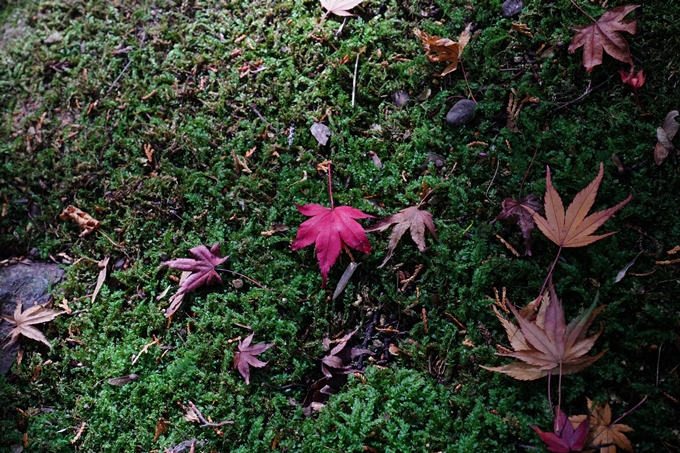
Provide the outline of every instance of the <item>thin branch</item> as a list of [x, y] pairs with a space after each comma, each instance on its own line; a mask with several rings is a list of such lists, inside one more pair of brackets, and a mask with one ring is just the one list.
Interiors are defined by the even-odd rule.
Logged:
[[274, 291], [264, 286], [255, 280], [245, 275], [235, 271], [223, 268], [215, 268], [216, 271], [227, 272], [239, 276], [248, 280], [253, 283], [259, 287], [268, 291]]
[[114, 81], [107, 90], [105, 94], [106, 95], [108, 95], [119, 81], [124, 74], [125, 73], [132, 62], [132, 60], [129, 60], [125, 67]]
[[459, 61], [460, 65], [461, 65], [461, 69], [463, 73], [465, 82], [468, 89], [470, 95], [473, 101], [477, 104], [477, 102], [475, 98], [469, 85], [465, 69], [463, 64], [462, 61]]
[[626, 412], [613, 422], [611, 425], [613, 425], [617, 423], [636, 409], [645, 402], [648, 397], [646, 394], [645, 397], [637, 404], [632, 408]]
[[277, 128], [267, 121], [265, 117], [259, 112], [254, 103], [251, 103], [250, 105], [251, 109], [255, 112], [258, 117], [269, 126], [273, 128], [276, 133], [278, 133], [278, 132]]
[[195, 414], [201, 423], [200, 427], [221, 427], [221, 426], [234, 424], [233, 420], [224, 421], [217, 423], [211, 422], [206, 419], [200, 411], [194, 404], [193, 402], [189, 401], [188, 404], [191, 409]]
[[[500, 160], [498, 157], [497, 162], [496, 169], [493, 177], [485, 193], [485, 198], [490, 201], [493, 201], [489, 199], [488, 194], [494, 182], [498, 172], [500, 164]], [[495, 205], [495, 202], [491, 202], [494, 203]]]
[[328, 162], [327, 168], [328, 178], [328, 184], [330, 201], [331, 209], [332, 211], [334, 208], [334, 203], [332, 191], [331, 167], [332, 162]]
[[570, 105], [581, 100], [594, 91], [598, 89], [608, 82], [610, 78], [617, 74], [615, 73], [604, 81], [593, 88], [590, 88], [590, 83], [586, 90], [582, 95], [577, 98], [570, 101], [564, 103], [552, 111], [554, 112]]
[[418, 205], [419, 208], [431, 194], [447, 180], [455, 170], [457, 166], [457, 162], [454, 162], [454, 164], [452, 168], [442, 181], [439, 182], [435, 187], [431, 189], [423, 196]]
[[517, 200], [520, 201], [525, 180], [529, 173], [530, 169], [531, 169], [536, 156], [537, 155], [538, 147], [536, 147], [533, 155], [529, 165], [527, 169], [521, 182]]
[[361, 52], [359, 52], [356, 57], [354, 74], [353, 81], [353, 85], [351, 103], [352, 108], [354, 108], [355, 102], [355, 97], [357, 82], [358, 65]]

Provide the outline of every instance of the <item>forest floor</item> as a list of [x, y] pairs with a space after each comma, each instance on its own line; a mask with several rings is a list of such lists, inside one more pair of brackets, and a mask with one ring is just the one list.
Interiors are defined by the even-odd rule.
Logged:
[[[636, 93], [620, 76], [632, 66], [608, 55], [588, 73], [582, 63], [584, 49], [567, 50], [578, 30], [625, 2], [581, 0], [527, 0], [516, 16], [502, 17], [502, 0], [363, 1], [345, 18], [330, 14], [314, 33], [325, 11], [316, 0], [60, 0], [3, 0], [0, 19], [0, 263], [58, 262], [67, 273], [55, 291], [51, 308], [69, 312], [38, 326], [52, 347], [22, 338], [20, 358], [0, 383], [0, 444], [2, 451], [61, 452], [209, 451], [228, 452], [508, 452], [547, 448], [531, 426], [552, 432], [556, 404], [568, 415], [588, 414], [587, 398], [611, 408], [613, 421], [647, 399], [620, 422], [634, 429], [626, 434], [635, 453], [680, 450], [680, 301], [680, 266], [673, 251], [680, 244], [679, 159], [672, 145], [663, 164], [654, 162], [657, 131], [670, 111], [680, 108], [680, 1], [644, 0], [624, 20], [637, 22], [636, 33], [620, 33], [630, 46], [630, 59], [647, 77]], [[594, 364], [574, 374], [522, 381], [480, 367], [501, 367], [515, 360], [495, 354], [511, 343], [493, 310], [496, 288], [520, 308], [537, 298], [553, 264], [552, 278], [568, 321], [593, 304], [604, 305], [588, 335], [604, 328], [588, 355], [604, 354]], [[421, 248], [406, 233], [383, 268], [391, 231], [368, 233], [372, 252], [342, 251], [323, 286], [314, 246], [290, 250], [304, 217], [295, 205], [329, 205], [329, 161], [335, 206], [351, 206], [380, 219], [417, 204], [432, 214], [437, 238], [427, 232]], [[497, 218], [505, 199], [546, 193], [546, 166], [566, 207], [597, 175], [602, 162], [605, 170], [592, 212], [615, 206], [632, 194], [632, 199], [597, 231], [615, 234], [581, 248], [561, 248], [535, 229], [529, 255], [519, 226]], [[254, 280], [220, 271], [221, 281], [189, 292], [173, 316], [165, 317], [181, 273], [161, 263], [190, 256], [189, 249], [219, 243], [225, 267]], [[456, 71], [439, 77], [448, 62], [430, 62], [415, 30], [457, 41], [469, 23], [470, 39]], [[249, 385], [234, 364], [240, 342], [254, 332], [253, 344], [274, 343], [256, 357], [267, 365], [251, 368]], [[447, 111], [463, 98], [475, 102], [474, 116], [463, 125], [446, 124]], [[61, 213], [71, 204], [102, 224], [88, 234]], [[316, 122], [327, 127], [331, 138], [322, 146], [311, 131]], [[339, 297], [331, 298], [346, 269], [358, 266]], [[203, 426], [191, 404], [216, 426]], [[371, 350], [351, 360], [349, 347]], [[348, 340], [342, 359], [331, 353]], [[620, 282], [616, 276], [636, 258]], [[374, 219], [358, 220], [367, 229]]]

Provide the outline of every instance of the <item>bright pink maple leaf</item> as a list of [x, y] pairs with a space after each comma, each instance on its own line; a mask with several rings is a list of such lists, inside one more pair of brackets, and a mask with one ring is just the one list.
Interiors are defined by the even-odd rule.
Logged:
[[316, 252], [322, 275], [322, 287], [325, 287], [329, 271], [340, 254], [343, 243], [349, 247], [367, 253], [371, 253], [371, 246], [362, 226], [355, 219], [373, 218], [375, 217], [364, 213], [358, 209], [346, 206], [328, 208], [315, 204], [309, 204], [302, 206], [296, 204], [297, 209], [304, 215], [311, 217], [300, 225], [296, 238], [291, 246], [292, 251], [298, 250], [314, 243], [316, 244]]
[[549, 451], [559, 453], [579, 452], [583, 450], [589, 432], [590, 424], [588, 419], [583, 420], [575, 429], [562, 410], [558, 407], [554, 423], [554, 432], [542, 432], [537, 426], [531, 426], [539, 435], [546, 444]]

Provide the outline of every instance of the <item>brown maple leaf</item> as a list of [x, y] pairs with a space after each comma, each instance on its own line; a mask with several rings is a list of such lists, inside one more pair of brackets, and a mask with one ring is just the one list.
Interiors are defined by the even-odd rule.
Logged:
[[450, 63], [439, 76], [444, 76], [456, 70], [460, 56], [461, 56], [471, 37], [470, 29], [472, 24], [468, 24], [461, 34], [457, 43], [449, 39], [436, 36], [432, 36], [418, 29], [414, 29], [414, 34], [423, 42], [427, 58], [432, 62], [440, 62], [445, 61]]
[[636, 20], [627, 21], [623, 20], [629, 13], [641, 5], [626, 5], [617, 7], [605, 12], [595, 23], [587, 26], [576, 27], [578, 32], [572, 39], [568, 49], [571, 54], [583, 45], [583, 65], [589, 73], [593, 67], [602, 64], [603, 50], [616, 59], [634, 65], [628, 44], [619, 32], [624, 31], [634, 35], [636, 31]]
[[251, 342], [254, 336], [254, 332], [244, 340], [239, 342], [237, 351], [234, 356], [234, 368], [238, 368], [239, 372], [244, 378], [247, 384], [249, 384], [250, 374], [250, 366], [261, 368], [265, 366], [268, 362], [263, 362], [256, 358], [255, 356], [260, 354], [276, 344], [275, 343], [259, 344], [251, 345]]
[[544, 294], [540, 309], [534, 322], [519, 314], [512, 304], [507, 304], [517, 320], [517, 326], [504, 317], [493, 307], [498, 318], [505, 329], [513, 350], [498, 346], [500, 351], [497, 355], [516, 358], [522, 361], [498, 367], [482, 367], [488, 370], [503, 373], [519, 380], [534, 380], [545, 376], [549, 373], [573, 374], [586, 368], [602, 356], [606, 351], [601, 352], [595, 356], [584, 355], [591, 349], [603, 330], [601, 325], [599, 332], [590, 337], [586, 338], [587, 331], [594, 319], [605, 306], [596, 307], [597, 298], [589, 308], [571, 321], [567, 326], [561, 300], [558, 299], [551, 280]]
[[379, 268], [383, 267], [391, 257], [398, 243], [405, 232], [410, 229], [411, 236], [421, 252], [426, 251], [425, 234], [425, 229], [429, 230], [432, 235], [437, 238], [433, 221], [432, 214], [427, 211], [419, 209], [419, 206], [411, 206], [400, 211], [393, 215], [379, 221], [371, 227], [364, 231], [369, 232], [383, 231], [394, 225], [389, 241], [387, 249], [387, 255]]
[[598, 189], [603, 177], [604, 167], [600, 162], [600, 169], [596, 178], [585, 188], [577, 194], [565, 213], [564, 206], [559, 195], [553, 186], [551, 180], [550, 168], [547, 166], [546, 187], [546, 193], [544, 198], [545, 218], [533, 211], [533, 218], [536, 224], [544, 235], [553, 242], [562, 248], [577, 247], [582, 247], [614, 234], [615, 232], [595, 236], [591, 235], [614, 214], [632, 199], [632, 195], [614, 207], [586, 216], [594, 203]]
[[505, 199], [502, 203], [502, 213], [497, 216], [494, 220], [507, 220], [512, 223], [519, 224], [524, 240], [525, 254], [531, 257], [531, 235], [534, 229], [535, 225], [533, 218], [533, 213], [539, 211], [541, 206], [537, 196], [533, 194], [530, 194], [518, 201], [510, 198]]
[[2, 318], [9, 323], [12, 327], [5, 337], [11, 339], [3, 346], [6, 348], [15, 342], [20, 335], [42, 342], [51, 348], [51, 345], [40, 331], [32, 325], [48, 322], [64, 312], [47, 309], [40, 305], [36, 305], [22, 311], [24, 305], [19, 300], [12, 316], [3, 316]]
[[[633, 431], [628, 425], [616, 423], [618, 420], [613, 423], [611, 421], [611, 410], [608, 402], [604, 406], [596, 405], [593, 409], [591, 400], [587, 398], [587, 403], [590, 414], [590, 430], [586, 442], [589, 447], [599, 449], [600, 453], [616, 453], [616, 446], [631, 453], [633, 452], [633, 448], [630, 442], [623, 433]], [[580, 423], [587, 418], [586, 414], [569, 417], [571, 424]], [[591, 452], [594, 450], [586, 450]]]
[[675, 109], [667, 114], [662, 127], [657, 128], [657, 137], [658, 141], [654, 150], [654, 157], [656, 165], [661, 165], [670, 153], [676, 149], [672, 141], [680, 127], [676, 119], [680, 113]]

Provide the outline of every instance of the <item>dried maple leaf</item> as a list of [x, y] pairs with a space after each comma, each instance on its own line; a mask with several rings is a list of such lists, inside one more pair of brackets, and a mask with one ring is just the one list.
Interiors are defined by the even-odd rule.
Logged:
[[[630, 442], [623, 433], [633, 431], [633, 429], [627, 425], [616, 423], [611, 423], [611, 410], [608, 402], [605, 406], [597, 405], [593, 408], [591, 399], [587, 399], [588, 408], [590, 412], [590, 431], [586, 441], [586, 445], [599, 448], [600, 453], [616, 453], [616, 446], [631, 453], [633, 452], [633, 448]], [[571, 416], [569, 420], [573, 423], [583, 422], [588, 417], [585, 415]]]
[[69, 204], [64, 210], [59, 217], [63, 219], [70, 218], [76, 222], [83, 230], [79, 236], [79, 237], [83, 237], [93, 232], [101, 226], [101, 222], [91, 216], [87, 213]]
[[349, 364], [351, 360], [364, 354], [374, 355], [370, 350], [353, 347], [349, 341], [355, 335], [356, 329], [340, 339], [338, 343], [322, 360], [321, 367], [322, 371], [327, 378], [331, 378], [335, 375], [342, 374], [347, 374], [359, 371], [350, 368]]
[[586, 443], [586, 441], [589, 431], [589, 422], [585, 419], [581, 421], [574, 427], [563, 411], [558, 406], [556, 413], [554, 424], [554, 432], [543, 432], [536, 426], [531, 426], [539, 435], [546, 445], [549, 451], [560, 453], [581, 452]]
[[582, 247], [614, 234], [615, 232], [595, 236], [591, 235], [614, 214], [632, 199], [632, 195], [614, 207], [597, 212], [586, 217], [595, 200], [599, 186], [603, 177], [604, 167], [600, 162], [600, 169], [596, 178], [585, 188], [577, 194], [565, 213], [561, 198], [553, 186], [549, 167], [547, 167], [546, 186], [546, 193], [544, 200], [545, 218], [534, 211], [533, 218], [536, 224], [546, 237], [562, 248], [577, 247]]
[[300, 225], [295, 239], [290, 248], [295, 251], [315, 243], [316, 252], [322, 275], [322, 288], [326, 285], [328, 273], [340, 254], [343, 244], [354, 249], [367, 253], [371, 253], [371, 246], [362, 226], [353, 219], [375, 218], [353, 207], [346, 206], [334, 207], [331, 186], [331, 180], [330, 163], [328, 163], [328, 181], [331, 209], [315, 204], [309, 204], [301, 206], [296, 204], [298, 211], [304, 215], [311, 217]]
[[619, 32], [624, 31], [634, 35], [636, 31], [636, 20], [627, 21], [623, 20], [629, 13], [641, 5], [627, 5], [617, 7], [605, 12], [595, 23], [587, 26], [575, 27], [579, 31], [572, 39], [568, 49], [571, 54], [583, 45], [583, 65], [589, 73], [594, 67], [602, 63], [603, 51], [620, 61], [633, 64], [628, 44]]
[[211, 285], [222, 282], [221, 278], [214, 268], [228, 259], [228, 256], [222, 259], [218, 241], [209, 249], [203, 245], [197, 246], [188, 251], [197, 259], [185, 258], [181, 258], [161, 263], [161, 265], [187, 272], [192, 272], [188, 278], [182, 282], [178, 291], [170, 300], [171, 304], [164, 316], [168, 317], [175, 313], [179, 307], [182, 300], [181, 296], [197, 289], [204, 285]]
[[251, 342], [254, 336], [254, 332], [244, 340], [239, 342], [237, 351], [234, 356], [234, 368], [238, 368], [239, 372], [244, 378], [247, 384], [249, 384], [250, 376], [250, 366], [261, 368], [265, 366], [268, 362], [263, 362], [256, 358], [255, 356], [260, 354], [276, 344], [272, 343], [251, 345]]
[[494, 308], [495, 313], [505, 329], [514, 351], [498, 346], [501, 351], [497, 355], [517, 358], [522, 361], [498, 367], [482, 367], [488, 370], [503, 373], [519, 380], [534, 380], [545, 376], [549, 373], [573, 374], [586, 368], [602, 356], [606, 351], [601, 352], [595, 356], [585, 356], [604, 329], [601, 325], [599, 332], [590, 337], [586, 338], [587, 331], [594, 319], [604, 306], [596, 308], [597, 298], [589, 308], [566, 325], [562, 303], [557, 297], [551, 279], [544, 295], [535, 323], [519, 314], [512, 304], [507, 304], [518, 322], [518, 326], [506, 319]]
[[468, 24], [461, 34], [457, 43], [449, 39], [436, 36], [432, 36], [418, 29], [414, 29], [414, 34], [423, 42], [427, 58], [432, 62], [440, 62], [445, 61], [450, 63], [439, 76], [444, 76], [456, 70], [460, 56], [461, 56], [471, 37], [470, 29], [472, 24]]
[[505, 199], [502, 203], [502, 213], [497, 216], [494, 220], [507, 220], [512, 223], [519, 225], [524, 239], [525, 254], [531, 257], [531, 235], [534, 229], [535, 225], [533, 218], [533, 212], [539, 211], [541, 206], [537, 196], [533, 194], [529, 194], [519, 201], [509, 198]]
[[4, 349], [16, 342], [20, 335], [42, 342], [51, 348], [51, 345], [40, 331], [32, 325], [48, 322], [64, 312], [62, 311], [58, 312], [50, 309], [46, 309], [40, 305], [36, 305], [22, 311], [23, 305], [19, 300], [12, 316], [3, 316], [2, 318], [12, 326], [11, 330], [6, 334], [5, 339], [11, 339], [5, 344]]
[[664, 121], [663, 126], [657, 129], [657, 137], [658, 141], [654, 150], [654, 157], [656, 165], [661, 165], [665, 160], [670, 152], [674, 151], [675, 147], [672, 142], [680, 126], [676, 120], [676, 118], [679, 114], [678, 110], [675, 110], [668, 113]]
[[425, 229], [429, 230], [432, 235], [437, 238], [433, 221], [432, 214], [427, 211], [419, 209], [419, 206], [411, 206], [400, 211], [393, 215], [381, 220], [371, 227], [364, 231], [369, 232], [383, 231], [394, 225], [389, 241], [387, 249], [387, 255], [379, 268], [383, 267], [391, 257], [398, 243], [405, 232], [410, 229], [411, 236], [421, 252], [426, 251], [425, 234]]

